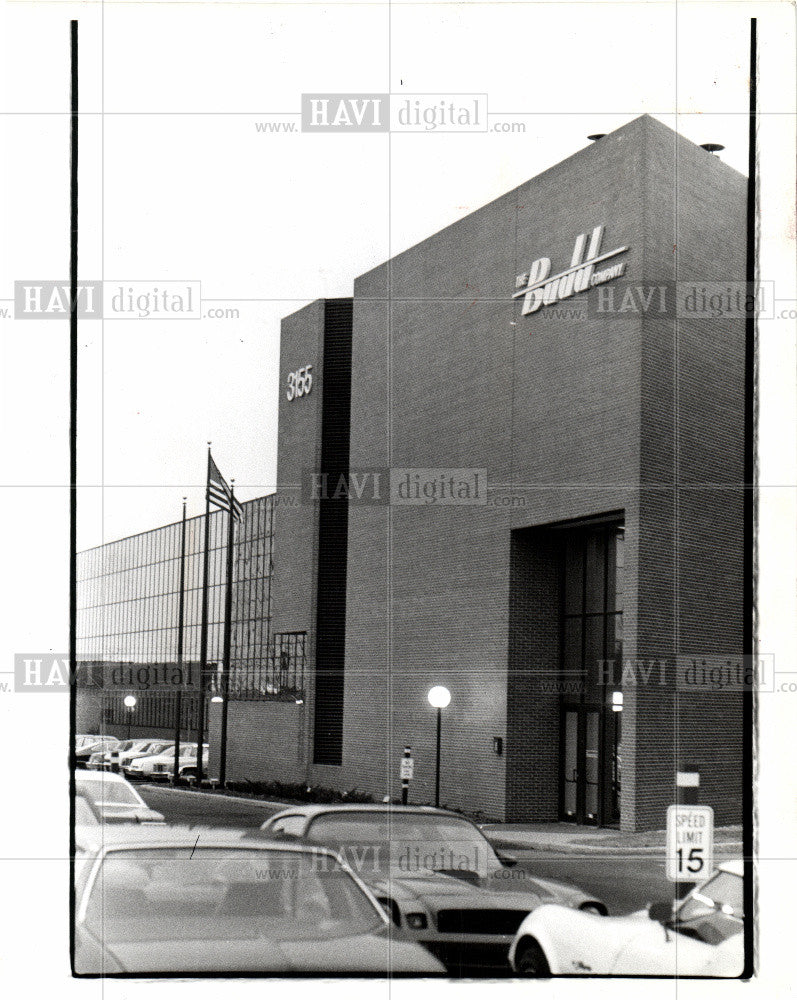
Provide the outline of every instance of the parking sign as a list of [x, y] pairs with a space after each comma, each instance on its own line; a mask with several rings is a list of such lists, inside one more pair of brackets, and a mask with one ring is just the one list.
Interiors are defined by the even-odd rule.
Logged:
[[667, 810], [666, 867], [666, 878], [674, 882], [696, 882], [704, 880], [714, 869], [713, 844], [714, 815], [712, 807], [700, 805], [670, 805]]
[[405, 757], [401, 759], [400, 768], [400, 778], [408, 780], [413, 778], [414, 766], [414, 759], [410, 757]]

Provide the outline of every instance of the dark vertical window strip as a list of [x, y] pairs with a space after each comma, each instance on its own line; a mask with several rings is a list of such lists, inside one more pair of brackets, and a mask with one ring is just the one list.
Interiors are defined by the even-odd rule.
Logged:
[[[348, 504], [345, 498], [319, 500], [319, 515], [314, 732], [314, 762], [320, 764], [342, 765], [347, 552], [348, 538]], [[352, 301], [348, 299], [326, 300], [324, 315], [324, 354], [322, 370], [322, 393], [321, 472], [329, 475], [331, 481], [349, 473], [352, 339]]]

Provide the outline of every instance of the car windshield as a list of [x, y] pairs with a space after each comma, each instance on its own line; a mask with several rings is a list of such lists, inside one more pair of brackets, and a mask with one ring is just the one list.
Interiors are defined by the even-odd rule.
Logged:
[[75, 825], [93, 825], [97, 823], [96, 817], [88, 801], [81, 795], [77, 795], [75, 799]]
[[306, 836], [314, 842], [328, 844], [335, 847], [355, 870], [390, 867], [408, 875], [421, 875], [431, 871], [459, 875], [474, 873], [485, 878], [501, 866], [491, 846], [478, 829], [466, 820], [444, 815], [372, 811], [343, 811], [321, 814], [310, 822]]
[[136, 795], [135, 791], [124, 782], [98, 781], [93, 783], [90, 793], [95, 802], [105, 804], [120, 804], [141, 807], [141, 803]]
[[743, 879], [730, 872], [721, 871], [689, 894], [679, 908], [672, 921], [672, 926], [679, 931], [711, 944], [718, 944], [730, 937], [741, 932], [743, 928]]
[[265, 939], [281, 941], [322, 940], [375, 932], [386, 926], [382, 915], [345, 869], [329, 856], [312, 853], [226, 848], [193, 848], [191, 844], [185, 847], [109, 851], [91, 887], [85, 911], [85, 924], [110, 945], [148, 941], [246, 941]]

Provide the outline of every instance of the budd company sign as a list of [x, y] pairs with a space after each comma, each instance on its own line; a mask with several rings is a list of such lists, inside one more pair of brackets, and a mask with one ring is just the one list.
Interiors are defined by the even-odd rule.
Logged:
[[607, 252], [600, 253], [605, 226], [601, 225], [593, 229], [587, 246], [587, 234], [581, 234], [577, 237], [569, 268], [550, 277], [551, 261], [548, 257], [539, 258], [532, 263], [528, 271], [516, 277], [514, 299], [523, 297], [522, 316], [534, 313], [543, 306], [551, 305], [598, 285], [622, 276], [625, 271], [625, 261], [596, 271], [596, 266], [627, 251], [628, 246], [622, 246]]

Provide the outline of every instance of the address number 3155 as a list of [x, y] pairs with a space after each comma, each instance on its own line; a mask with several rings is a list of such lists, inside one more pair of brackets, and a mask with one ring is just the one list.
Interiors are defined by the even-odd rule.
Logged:
[[309, 394], [312, 388], [313, 382], [312, 369], [314, 365], [306, 365], [293, 372], [289, 372], [287, 378], [287, 398], [289, 401]]

